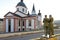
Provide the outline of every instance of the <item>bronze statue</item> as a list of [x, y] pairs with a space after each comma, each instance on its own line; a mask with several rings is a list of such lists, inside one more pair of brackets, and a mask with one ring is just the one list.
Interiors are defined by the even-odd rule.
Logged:
[[45, 35], [46, 37], [48, 33], [49, 35], [49, 26], [48, 28], [49, 24], [48, 21], [49, 23], [49, 18], [48, 20], [47, 15], [45, 15], [45, 18], [43, 19], [44, 27], [45, 32], [44, 30], [45, 33]]
[[53, 19], [52, 15], [49, 15], [49, 27], [50, 33], [49, 34], [50, 36], [54, 35], [54, 31], [53, 28], [54, 30], [53, 25]]
[[45, 18], [43, 19], [44, 27], [45, 32], [44, 30], [45, 33], [45, 36], [49, 35], [50, 38], [52, 35], [54, 35], [54, 31], [53, 28], [54, 30], [53, 25], [53, 19], [52, 15], [49, 15], [49, 19], [48, 20], [47, 15], [45, 15]]

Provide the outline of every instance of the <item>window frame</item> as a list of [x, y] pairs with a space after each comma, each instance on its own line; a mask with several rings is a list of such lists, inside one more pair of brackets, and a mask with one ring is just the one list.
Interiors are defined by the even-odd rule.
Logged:
[[31, 26], [31, 20], [29, 20], [29, 26]]
[[22, 26], [24, 26], [24, 22], [25, 21], [22, 22], [23, 24]]
[[22, 8], [23, 13], [24, 12], [24, 8]]
[[19, 11], [19, 8], [17, 8], [17, 11]]

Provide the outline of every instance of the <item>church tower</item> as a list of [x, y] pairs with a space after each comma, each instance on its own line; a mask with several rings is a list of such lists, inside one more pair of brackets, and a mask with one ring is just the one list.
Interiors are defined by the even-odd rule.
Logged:
[[36, 15], [35, 7], [33, 3], [32, 14], [32, 15]]
[[27, 8], [23, 1], [24, 0], [22, 0], [16, 5], [17, 11], [19, 11], [23, 13], [27, 13]]

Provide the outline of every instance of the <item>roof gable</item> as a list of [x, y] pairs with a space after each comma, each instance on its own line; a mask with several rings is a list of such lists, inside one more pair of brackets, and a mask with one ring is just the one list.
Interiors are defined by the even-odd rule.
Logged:
[[4, 14], [4, 18], [6, 16], [13, 16], [12, 12], [8, 12], [5, 16]]
[[9, 16], [13, 16], [22, 17], [14, 13], [10, 12], [8, 12], [4, 17]]
[[6, 16], [12, 16], [14, 15], [10, 13]]

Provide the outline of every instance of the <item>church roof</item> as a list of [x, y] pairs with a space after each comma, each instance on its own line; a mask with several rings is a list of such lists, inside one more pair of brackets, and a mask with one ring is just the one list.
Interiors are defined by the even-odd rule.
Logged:
[[14, 16], [20, 17], [22, 17], [14, 13], [12, 13]]
[[[14, 13], [10, 12], [9, 12], [3, 17], [5, 17], [10, 13], [15, 16], [23, 18], [31, 17], [35, 17], [37, 16], [27, 15], [29, 16], [22, 17]], [[0, 21], [3, 21], [1, 18]]]
[[25, 15], [28, 15], [22, 12], [17, 10], [18, 11], [16, 11], [13, 13], [19, 12]]
[[20, 0], [22, 1], [18, 3], [17, 6], [22, 6], [27, 8], [23, 1], [24, 0]]
[[15, 16], [20, 17], [22, 17], [14, 13], [10, 12], [9, 12], [4, 16], [6, 16], [10, 13]]
[[33, 17], [37, 17], [35, 16], [30, 15], [26, 16], [21, 18], [24, 18]]

